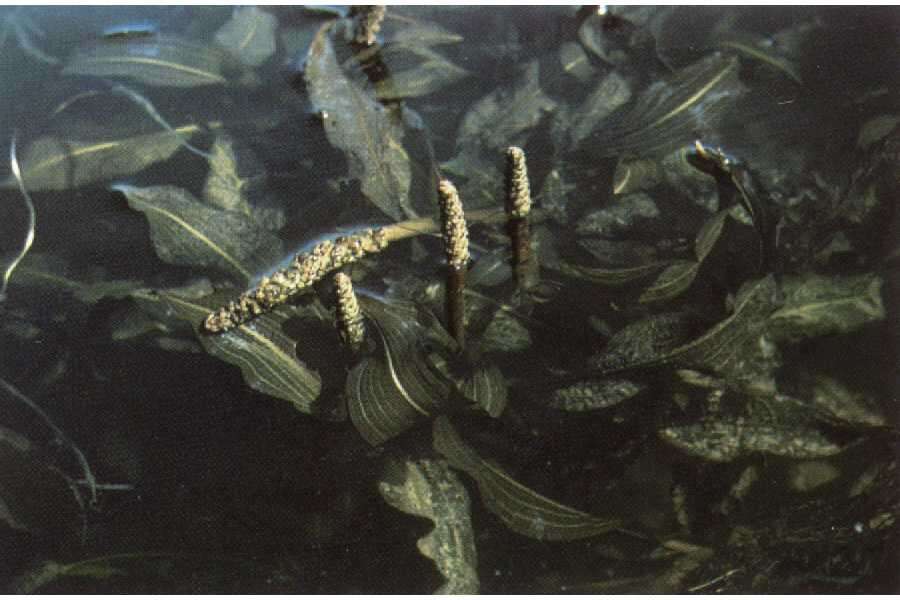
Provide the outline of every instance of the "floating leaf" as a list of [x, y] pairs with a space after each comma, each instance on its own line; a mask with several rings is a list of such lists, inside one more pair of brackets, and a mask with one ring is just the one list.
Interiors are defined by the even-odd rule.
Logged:
[[434, 522], [434, 530], [418, 540], [417, 547], [424, 556], [433, 560], [447, 582], [434, 593], [441, 594], [477, 594], [479, 589], [477, 566], [477, 555], [470, 515], [470, 503], [468, 493], [458, 478], [444, 461], [425, 459], [412, 461], [408, 459], [401, 465], [395, 462], [389, 464], [387, 476], [379, 482], [379, 492], [390, 505], [405, 513], [430, 519]]
[[881, 296], [882, 278], [874, 274], [827, 277], [811, 273], [800, 276], [785, 278], [783, 285], [785, 297], [784, 305], [771, 315], [769, 323], [772, 333], [777, 339], [792, 341], [821, 335], [847, 333], [858, 329], [866, 324], [885, 319], [885, 310]]
[[125, 194], [130, 208], [143, 212], [148, 218], [155, 249], [162, 260], [171, 264], [195, 266], [213, 266], [237, 275], [242, 283], [248, 283], [256, 273], [270, 267], [282, 257], [281, 241], [275, 235], [264, 229], [244, 215], [207, 206], [182, 189], [174, 186], [152, 186], [142, 188], [121, 184], [111, 188]]
[[637, 395], [646, 389], [647, 385], [622, 379], [604, 379], [583, 381], [554, 391], [549, 406], [569, 412], [582, 412], [611, 407]]
[[496, 204], [503, 178], [498, 166], [502, 163], [502, 151], [509, 145], [522, 146], [527, 139], [527, 133], [539, 123], [544, 114], [557, 108], [556, 102], [545, 94], [539, 84], [539, 61], [533, 60], [526, 64], [521, 75], [511, 88], [499, 88], [474, 103], [463, 119], [457, 134], [456, 156], [442, 167], [467, 181], [460, 188], [460, 192], [467, 206], [480, 207]]
[[665, 428], [659, 432], [662, 439], [691, 454], [715, 462], [729, 462], [750, 453], [761, 452], [795, 458], [813, 458], [831, 456], [841, 452], [842, 448], [829, 440], [818, 431], [805, 427], [793, 427], [782, 424], [770, 424], [749, 422], [742, 418], [728, 419], [710, 419], [698, 424]]
[[597, 536], [617, 528], [620, 524], [619, 520], [602, 518], [568, 507], [539, 494], [517, 482], [497, 466], [483, 459], [463, 441], [446, 416], [439, 416], [434, 423], [434, 448], [446, 458], [451, 466], [465, 472], [476, 481], [486, 508], [496, 515], [513, 531], [538, 540], [559, 541], [568, 541]]
[[[198, 125], [186, 125], [175, 129], [176, 135], [166, 132], [139, 135], [127, 138], [89, 141], [65, 140], [50, 136], [41, 137], [30, 144], [21, 161], [23, 179], [29, 191], [57, 191], [71, 189], [124, 176], [131, 176], [155, 163], [167, 160], [182, 147], [182, 142], [201, 130]], [[3, 186], [15, 185], [14, 180], [8, 179]]]
[[387, 77], [376, 84], [376, 95], [381, 100], [413, 98], [429, 95], [466, 77], [471, 76], [470, 72], [452, 63], [438, 53], [426, 47], [387, 45], [380, 50], [380, 56], [387, 69]]
[[464, 381], [460, 388], [460, 392], [474, 404], [481, 407], [492, 417], [499, 417], [507, 405], [508, 397], [507, 382], [499, 368], [495, 365], [478, 365], [471, 376]]
[[151, 86], [188, 88], [209, 85], [223, 84], [227, 83], [226, 74], [233, 60], [224, 50], [211, 46], [197, 45], [175, 37], [155, 35], [150, 37], [103, 38], [77, 50], [62, 71], [62, 75], [74, 75], [104, 77], [126, 77]]
[[447, 363], [440, 351], [450, 347], [449, 336], [437, 327], [427, 327], [420, 322], [419, 312], [414, 304], [399, 302], [387, 304], [368, 297], [360, 297], [359, 301], [364, 314], [374, 325], [379, 341], [379, 350], [375, 356], [364, 358], [348, 375], [346, 390], [350, 418], [363, 437], [374, 446], [381, 444], [451, 406], [451, 397], [455, 391], [452, 381], [440, 368]]
[[48, 288], [72, 293], [76, 299], [87, 304], [93, 304], [106, 297], [115, 298], [126, 297], [145, 284], [140, 280], [104, 280], [95, 274], [84, 277], [73, 275], [71, 266], [64, 260], [53, 256], [39, 253], [31, 253], [23, 259], [10, 281], [15, 285]]
[[275, 16], [255, 6], [235, 7], [232, 17], [216, 33], [215, 38], [219, 45], [231, 51], [243, 64], [253, 67], [259, 67], [274, 54], [276, 49], [275, 33], [277, 28], [277, 20]]
[[713, 54], [679, 71], [669, 78], [652, 84], [641, 94], [633, 108], [619, 120], [615, 115], [610, 116], [611, 125], [601, 125], [596, 134], [588, 140], [593, 153], [600, 152], [604, 157], [630, 152], [646, 155], [664, 152], [692, 142], [697, 138], [698, 132], [707, 129], [711, 120], [727, 103], [735, 100], [742, 91], [738, 78], [738, 61], [735, 57], [728, 58]]
[[265, 394], [290, 402], [301, 412], [329, 417], [325, 415], [316, 402], [321, 390], [321, 378], [317, 373], [308, 369], [296, 356], [296, 342], [283, 331], [282, 324], [288, 319], [298, 314], [296, 307], [284, 306], [257, 318], [252, 323], [241, 325], [226, 333], [211, 335], [202, 331], [202, 323], [209, 312], [218, 306], [222, 299], [216, 296], [199, 299], [186, 299], [173, 294], [161, 294], [163, 300], [178, 317], [191, 323], [201, 344], [209, 354], [240, 368], [245, 381], [251, 387]]
[[304, 75], [312, 104], [324, 117], [325, 132], [330, 143], [347, 155], [350, 176], [359, 179], [362, 193], [383, 212], [395, 220], [415, 216], [410, 206], [409, 194], [411, 181], [410, 159], [402, 144], [404, 130], [401, 116], [397, 110], [387, 108], [379, 103], [371, 92], [350, 81], [340, 68], [329, 33], [331, 29], [330, 23], [320, 29], [308, 53]]

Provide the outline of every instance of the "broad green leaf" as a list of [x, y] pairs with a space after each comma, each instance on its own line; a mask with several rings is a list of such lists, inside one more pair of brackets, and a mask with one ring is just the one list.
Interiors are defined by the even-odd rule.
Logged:
[[783, 284], [785, 299], [784, 305], [771, 315], [769, 326], [774, 336], [780, 340], [794, 341], [822, 335], [848, 333], [867, 324], [885, 319], [885, 310], [881, 294], [883, 280], [875, 274], [829, 277], [810, 273], [802, 276], [786, 277]]
[[561, 504], [534, 491], [517, 482], [498, 466], [481, 458], [474, 449], [464, 442], [446, 416], [439, 416], [434, 423], [434, 447], [454, 467], [466, 473], [476, 481], [486, 508], [496, 515], [513, 531], [538, 540], [559, 541], [568, 541], [597, 536], [617, 528], [621, 524], [616, 518], [601, 518]]
[[386, 474], [379, 483], [379, 492], [390, 505], [403, 512], [428, 519], [434, 522], [434, 529], [416, 542], [419, 551], [434, 562], [447, 582], [434, 593], [441, 594], [477, 594], [479, 589], [477, 566], [477, 555], [470, 515], [471, 508], [468, 493], [465, 487], [444, 461], [427, 459], [414, 460], [406, 459], [402, 464], [395, 462], [389, 463]]
[[614, 111], [627, 103], [631, 98], [631, 89], [627, 81], [620, 76], [617, 72], [613, 71], [597, 83], [594, 89], [577, 108], [566, 111], [563, 120], [569, 123], [568, 133], [571, 143], [578, 144], [596, 130], [597, 126], [611, 115]]
[[239, 367], [246, 382], [249, 386], [265, 394], [290, 402], [298, 411], [330, 418], [316, 405], [322, 386], [320, 376], [306, 367], [296, 356], [296, 342], [282, 330], [282, 323], [298, 313], [294, 307], [285, 306], [225, 333], [211, 335], [202, 331], [202, 322], [211, 310], [215, 309], [222, 300], [216, 296], [199, 299], [186, 299], [173, 294], [161, 294], [163, 300], [177, 316], [192, 325], [200, 342], [208, 353], [228, 363]]
[[[67, 140], [49, 136], [41, 137], [31, 143], [20, 160], [23, 181], [29, 191], [56, 191], [73, 189], [90, 184], [132, 175], [156, 163], [167, 160], [181, 148], [183, 139], [188, 139], [201, 129], [196, 125], [186, 125], [174, 129], [178, 136], [166, 131], [118, 139], [96, 140]], [[15, 186], [14, 180], [10, 179], [4, 182], [4, 187]]]
[[170, 87], [194, 87], [227, 83], [226, 73], [232, 66], [232, 60], [224, 50], [211, 46], [198, 45], [178, 38], [167, 36], [150, 36], [138, 38], [129, 37], [97, 40], [77, 50], [62, 71], [63, 75], [106, 77], [126, 77], [151, 86]]
[[345, 153], [349, 164], [349, 176], [359, 179], [363, 195], [383, 212], [395, 220], [416, 216], [410, 207], [409, 195], [411, 180], [410, 158], [403, 146], [404, 128], [398, 108], [387, 108], [379, 103], [371, 90], [364, 89], [345, 75], [338, 62], [332, 43], [330, 23], [320, 29], [309, 50], [304, 74], [311, 103], [322, 114], [326, 135], [330, 143]]
[[849, 388], [839, 381], [826, 375], [818, 375], [813, 386], [813, 406], [824, 416], [829, 420], [845, 426], [882, 427], [887, 426], [887, 420], [874, 401], [863, 394]]
[[282, 244], [278, 237], [258, 225], [245, 215], [207, 206], [182, 189], [174, 186], [155, 186], [140, 188], [122, 184], [111, 188], [124, 194], [131, 208], [144, 213], [148, 218], [155, 249], [162, 260], [171, 264], [195, 266], [212, 266], [235, 275], [241, 283], [247, 284], [256, 273], [269, 268], [282, 257]]
[[688, 314], [671, 312], [657, 314], [643, 318], [627, 325], [612, 336], [602, 354], [596, 359], [595, 364], [604, 372], [612, 372], [626, 369], [645, 364], [651, 364], [663, 359], [666, 355], [688, 339], [693, 329], [693, 320]]
[[481, 407], [492, 417], [499, 417], [503, 412], [508, 402], [508, 388], [506, 380], [498, 367], [492, 364], [476, 366], [471, 376], [464, 381], [460, 387], [460, 392], [474, 404]]
[[274, 54], [276, 49], [275, 33], [277, 28], [277, 21], [275, 16], [255, 6], [235, 7], [231, 18], [216, 33], [215, 38], [219, 45], [227, 49], [244, 64], [253, 67], [259, 67]]
[[559, 270], [569, 276], [611, 287], [621, 286], [651, 275], [658, 272], [669, 265], [669, 261], [662, 261], [638, 266], [618, 269], [587, 267], [563, 262], [559, 262]]

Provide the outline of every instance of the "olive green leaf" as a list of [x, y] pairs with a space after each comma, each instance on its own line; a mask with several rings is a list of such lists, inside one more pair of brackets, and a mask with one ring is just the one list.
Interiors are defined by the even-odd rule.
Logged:
[[695, 260], [690, 261], [680, 260], [665, 269], [658, 277], [654, 283], [645, 290], [639, 298], [639, 302], [644, 303], [663, 301], [677, 297], [686, 291], [693, 282], [702, 264], [720, 238], [730, 211], [726, 209], [718, 212], [705, 223], [696, 236], [694, 248]]
[[231, 18], [217, 31], [215, 38], [220, 46], [227, 49], [245, 65], [253, 67], [259, 67], [275, 53], [276, 49], [275, 33], [277, 28], [277, 21], [275, 16], [255, 6], [235, 7]]
[[437, 327], [425, 325], [415, 305], [403, 302], [386, 303], [362, 295], [359, 300], [364, 314], [374, 326], [379, 348], [376, 354], [365, 358], [350, 371], [346, 385], [349, 417], [364, 439], [373, 445], [378, 445], [400, 434], [437, 413], [448, 408], [455, 385], [443, 368], [447, 364], [445, 355], [452, 344], [448, 335]]
[[478, 594], [477, 554], [470, 515], [470, 501], [466, 488], [444, 461], [427, 459], [414, 460], [406, 459], [402, 464], [397, 461], [390, 462], [379, 484], [379, 492], [388, 504], [405, 513], [426, 518], [434, 522], [434, 529], [416, 542], [420, 553], [434, 562], [447, 582], [434, 593], [441, 594]]
[[471, 76], [470, 72], [452, 63], [440, 54], [426, 47], [420, 46], [399, 46], [395, 44], [387, 44], [380, 50], [380, 56], [387, 69], [387, 77], [376, 84], [376, 96], [381, 100], [412, 98], [429, 95], [466, 77]]
[[246, 284], [259, 272], [269, 268], [282, 257], [282, 245], [280, 239], [240, 213], [207, 206], [184, 189], [173, 186], [152, 186], [142, 188], [121, 184], [110, 188], [124, 194], [130, 207], [145, 214], [149, 222], [155, 249], [161, 259], [171, 264], [195, 266], [212, 266], [235, 275], [240, 283]]
[[453, 467], [463, 471], [476, 480], [483, 500], [487, 508], [496, 515], [513, 531], [538, 540], [567, 541], [597, 536], [615, 529], [621, 524], [617, 518], [602, 518], [568, 507], [539, 494], [516, 481], [500, 468], [492, 463], [481, 458], [476, 451], [464, 442], [446, 416], [439, 416], [434, 423], [434, 447]]
[[697, 424], [668, 427], [658, 432], [662, 439], [690, 454], [715, 462], [729, 462], [750, 453], [761, 452], [795, 458], [811, 458], [831, 456], [841, 452], [842, 448], [814, 429], [802, 426], [792, 426], [782, 423], [766, 423], [750, 421], [740, 418], [709, 419]]
[[815, 408], [823, 417], [832, 422], [842, 425], [869, 427], [883, 427], [887, 425], [887, 420], [872, 398], [868, 398], [865, 394], [852, 390], [839, 381], [821, 373], [816, 378], [813, 386], [812, 403]]
[[201, 299], [186, 299], [173, 294], [162, 293], [163, 300], [178, 317], [191, 323], [201, 344], [209, 354], [240, 368], [245, 381], [251, 387], [265, 394], [290, 402], [298, 411], [324, 416], [316, 403], [321, 390], [321, 378], [317, 373], [307, 368], [296, 356], [296, 342], [283, 331], [282, 323], [299, 313], [297, 307], [283, 306], [268, 314], [260, 316], [251, 323], [242, 325], [226, 333], [211, 335], [202, 331], [202, 320], [222, 302], [218, 294]]
[[491, 416], [496, 418], [501, 415], [508, 402], [508, 388], [506, 380], [499, 368], [494, 364], [476, 366], [472, 374], [460, 385], [460, 392], [474, 404], [481, 407]]
[[331, 144], [345, 153], [348, 159], [350, 176], [359, 180], [363, 195], [383, 212], [395, 220], [416, 216], [410, 207], [409, 195], [411, 180], [410, 158], [403, 146], [404, 128], [399, 110], [381, 105], [370, 90], [364, 89], [345, 75], [338, 62], [332, 43], [330, 23], [319, 30], [308, 52], [304, 74], [311, 103], [323, 118], [326, 135]]
[[786, 277], [783, 284], [785, 299], [784, 305], [772, 314], [768, 325], [777, 340], [793, 341], [816, 336], [851, 332], [869, 323], [885, 319], [885, 312], [881, 292], [883, 281], [877, 274], [829, 277], [810, 273], [800, 276]]
[[10, 279], [12, 285], [48, 289], [70, 293], [78, 300], [86, 304], [93, 304], [104, 298], [123, 298], [145, 285], [141, 280], [104, 280], [95, 270], [89, 274], [74, 273], [70, 264], [62, 258], [40, 253], [30, 253], [23, 261]]
[[623, 379], [603, 379], [599, 380], [586, 380], [555, 390], [548, 406], [569, 412], [582, 412], [611, 407], [637, 395], [646, 389], [647, 385]]
[[[186, 125], [173, 129], [179, 135], [174, 135], [170, 132], [160, 132], [115, 139], [81, 140], [69, 140], [51, 136], [43, 136], [31, 143], [21, 159], [22, 178], [29, 191], [57, 191], [75, 188], [120, 177], [132, 175], [156, 163], [167, 160], [181, 148], [184, 141], [202, 129], [197, 125]], [[4, 182], [4, 187], [16, 185], [13, 179]]]
[[151, 86], [170, 87], [193, 87], [227, 83], [226, 72], [231, 66], [233, 59], [222, 49], [207, 45], [198, 45], [176, 37], [156, 35], [151, 37], [103, 39], [88, 44], [77, 50], [62, 71], [63, 75], [106, 77], [126, 77]]

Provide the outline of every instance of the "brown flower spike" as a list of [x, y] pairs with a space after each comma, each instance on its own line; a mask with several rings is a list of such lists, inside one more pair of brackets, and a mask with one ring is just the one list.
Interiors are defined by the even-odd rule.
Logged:
[[236, 300], [208, 315], [204, 322], [205, 329], [212, 333], [228, 331], [287, 302], [290, 298], [324, 278], [327, 274], [348, 264], [355, 262], [369, 254], [380, 252], [387, 246], [388, 240], [383, 229], [365, 231], [357, 234], [325, 241], [318, 244], [309, 252], [297, 255], [289, 268], [278, 271], [262, 279], [258, 287], [243, 294]]
[[441, 214], [441, 224], [448, 265], [448, 273], [446, 285], [446, 311], [449, 331], [462, 349], [465, 345], [464, 302], [465, 277], [469, 258], [468, 243], [468, 233], [462, 204], [456, 188], [449, 180], [440, 180], [438, 188], [438, 192]]
[[538, 277], [537, 264], [531, 251], [529, 216], [531, 211], [531, 199], [525, 155], [522, 149], [517, 147], [509, 147], [506, 152], [506, 172], [505, 176], [506, 192], [506, 210], [508, 217], [508, 231], [512, 241], [514, 273], [518, 284], [522, 289], [530, 289], [536, 285]]
[[337, 326], [344, 342], [353, 352], [357, 352], [361, 347], [365, 339], [366, 331], [362, 313], [353, 286], [351, 278], [343, 272], [337, 272], [334, 277], [335, 290], [337, 305]]

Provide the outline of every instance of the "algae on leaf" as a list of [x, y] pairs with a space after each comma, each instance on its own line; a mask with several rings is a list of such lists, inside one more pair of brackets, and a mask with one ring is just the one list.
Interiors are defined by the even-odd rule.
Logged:
[[387, 471], [379, 483], [379, 492], [390, 505], [405, 513], [426, 518], [434, 522], [433, 530], [417, 542], [418, 550], [433, 561], [447, 582], [434, 593], [441, 594], [476, 594], [479, 589], [476, 546], [470, 516], [470, 503], [467, 490], [445, 461], [428, 459], [412, 460], [407, 458], [402, 464], [392, 461], [388, 466]]
[[111, 187], [126, 196], [130, 208], [145, 213], [149, 221], [155, 249], [162, 260], [172, 264], [194, 266], [211, 266], [236, 275], [242, 284], [248, 283], [257, 273], [278, 261], [282, 255], [282, 245], [280, 239], [243, 214], [207, 206], [183, 189], [173, 186], [153, 186], [141, 188], [122, 184]]
[[592, 537], [606, 533], [621, 525], [617, 518], [601, 518], [561, 504], [542, 495], [517, 482], [498, 466], [480, 457], [474, 449], [464, 442], [447, 416], [439, 416], [434, 423], [434, 447], [453, 467], [463, 471], [476, 480], [482, 499], [489, 510], [496, 515], [513, 531], [538, 540], [559, 541], [568, 541]]
[[371, 89], [364, 89], [356, 82], [350, 80], [341, 69], [332, 42], [332, 24], [326, 24], [319, 30], [308, 52], [304, 75], [311, 102], [321, 116], [329, 142], [347, 155], [350, 176], [359, 180], [363, 195], [384, 213], [395, 220], [416, 216], [410, 205], [409, 195], [412, 175], [409, 156], [403, 146], [404, 128], [401, 112], [396, 108], [387, 108], [379, 103]]
[[224, 361], [239, 367], [245, 380], [249, 386], [265, 394], [290, 402], [301, 412], [332, 418], [316, 405], [322, 386], [319, 374], [307, 368], [296, 356], [296, 342], [283, 331], [282, 324], [288, 319], [298, 314], [296, 307], [284, 306], [258, 318], [249, 324], [241, 325], [226, 333], [210, 335], [202, 331], [202, 320], [222, 301], [219, 297], [196, 299], [190, 299], [163, 293], [161, 298], [177, 316], [191, 324], [201, 344], [208, 353]]

